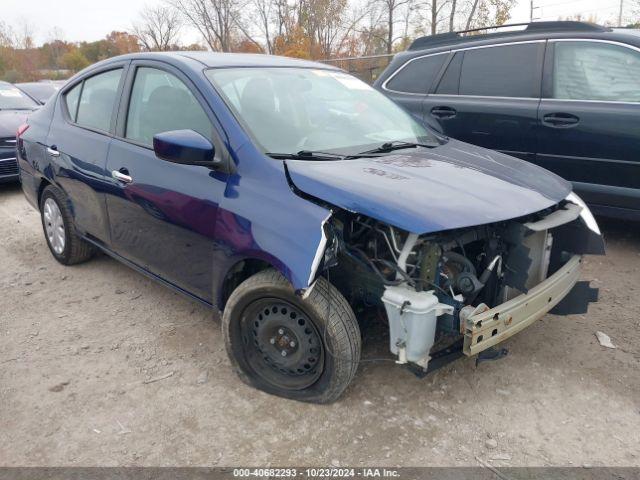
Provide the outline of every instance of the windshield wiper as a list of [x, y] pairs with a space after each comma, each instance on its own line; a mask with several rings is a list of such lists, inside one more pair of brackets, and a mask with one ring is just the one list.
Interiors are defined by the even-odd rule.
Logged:
[[296, 153], [278, 153], [268, 152], [265, 154], [275, 159], [287, 159], [310, 160], [341, 160], [347, 157], [344, 155], [328, 152], [302, 150]]
[[380, 146], [376, 148], [359, 153], [353, 156], [352, 157], [370, 154], [381, 153], [385, 153], [401, 149], [422, 147], [429, 148], [434, 148], [440, 145], [439, 143], [430, 143], [432, 144], [424, 143], [407, 142], [399, 141], [393, 141], [391, 142], [385, 142]]

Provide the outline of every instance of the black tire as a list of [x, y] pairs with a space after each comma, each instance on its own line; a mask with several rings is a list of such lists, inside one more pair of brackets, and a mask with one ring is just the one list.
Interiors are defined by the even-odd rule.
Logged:
[[[78, 235], [75, 228], [69, 206], [68, 198], [64, 192], [55, 186], [49, 185], [43, 191], [40, 201], [40, 205], [41, 219], [46, 242], [52, 254], [57, 261], [64, 265], [71, 265], [80, 263], [89, 260], [95, 253], [95, 247], [87, 242]], [[47, 220], [45, 220], [45, 205], [48, 199], [52, 200], [57, 206], [61, 214], [65, 236], [64, 248], [60, 253], [55, 250], [47, 233]]]
[[[227, 353], [237, 373], [246, 384], [271, 394], [300, 401], [315, 403], [329, 403], [335, 401], [348, 386], [356, 372], [360, 358], [361, 346], [360, 330], [355, 315], [344, 297], [324, 278], [319, 278], [308, 296], [304, 299], [296, 295], [290, 283], [277, 271], [270, 269], [257, 273], [243, 282], [233, 291], [225, 307], [222, 319], [222, 327]], [[266, 358], [261, 348], [278, 348], [281, 343], [261, 342], [257, 329], [269, 327], [259, 325], [260, 319], [251, 316], [255, 305], [261, 306], [264, 301], [273, 301], [280, 305], [288, 305], [292, 308], [289, 316], [283, 307], [284, 317], [280, 311], [273, 310], [272, 321], [277, 314], [286, 321], [287, 315], [294, 319], [294, 310], [300, 312], [297, 322], [308, 320], [305, 331], [310, 333], [309, 343], [313, 346], [312, 339], [318, 338], [322, 347], [317, 353], [318, 360], [310, 371], [301, 373], [311, 382], [308, 386], [296, 379], [296, 387], [280, 378], [300, 372], [302, 367], [282, 375], [281, 366]], [[257, 328], [247, 333], [246, 321], [253, 328], [253, 322]], [[300, 350], [306, 342], [304, 338], [300, 342]], [[293, 352], [290, 357], [293, 362], [297, 353]], [[258, 310], [262, 319], [263, 310]], [[255, 365], [262, 360], [262, 366]], [[270, 367], [275, 373], [269, 372]]]

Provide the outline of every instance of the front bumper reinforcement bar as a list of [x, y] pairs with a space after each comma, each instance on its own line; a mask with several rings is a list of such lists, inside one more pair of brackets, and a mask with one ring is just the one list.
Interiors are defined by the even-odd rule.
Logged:
[[582, 256], [574, 255], [566, 264], [551, 276], [531, 289], [525, 294], [520, 295], [502, 304], [490, 309], [470, 315], [466, 320], [464, 326], [464, 339], [463, 354], [470, 356], [475, 355], [509, 338], [530, 325], [543, 316], [564, 298], [568, 294], [579, 279], [582, 261]]

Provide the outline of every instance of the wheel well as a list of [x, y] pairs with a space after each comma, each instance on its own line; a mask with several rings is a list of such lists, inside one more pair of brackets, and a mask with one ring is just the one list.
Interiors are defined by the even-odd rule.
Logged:
[[262, 260], [249, 258], [238, 262], [228, 271], [223, 281], [219, 310], [223, 310], [228, 299], [238, 285], [253, 275], [263, 270], [274, 268], [269, 262]]
[[40, 208], [41, 199], [44, 189], [51, 184], [49, 181], [43, 178], [40, 183], [38, 190], [37, 195], [38, 208]]

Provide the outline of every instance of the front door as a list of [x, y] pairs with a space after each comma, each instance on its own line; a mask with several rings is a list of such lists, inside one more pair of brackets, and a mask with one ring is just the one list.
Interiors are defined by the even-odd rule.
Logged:
[[543, 96], [538, 113], [539, 133], [537, 163], [574, 183], [574, 188], [583, 199], [601, 213], [615, 213], [615, 209], [640, 209], [640, 52], [637, 48], [609, 42], [584, 40], [550, 40], [545, 69]]
[[158, 133], [175, 130], [191, 129], [211, 140], [216, 147], [216, 155], [222, 155], [222, 148], [205, 103], [198, 92], [191, 89], [190, 81], [176, 70], [155, 62], [137, 62], [132, 64], [125, 88], [125, 95], [121, 111], [122, 125], [118, 124], [118, 135], [114, 138], [108, 155], [107, 164], [115, 190], [107, 199], [113, 249], [121, 256], [203, 300], [211, 302], [214, 235], [219, 202], [224, 193], [226, 176], [203, 166], [175, 164], [157, 158], [153, 149], [153, 136]]

